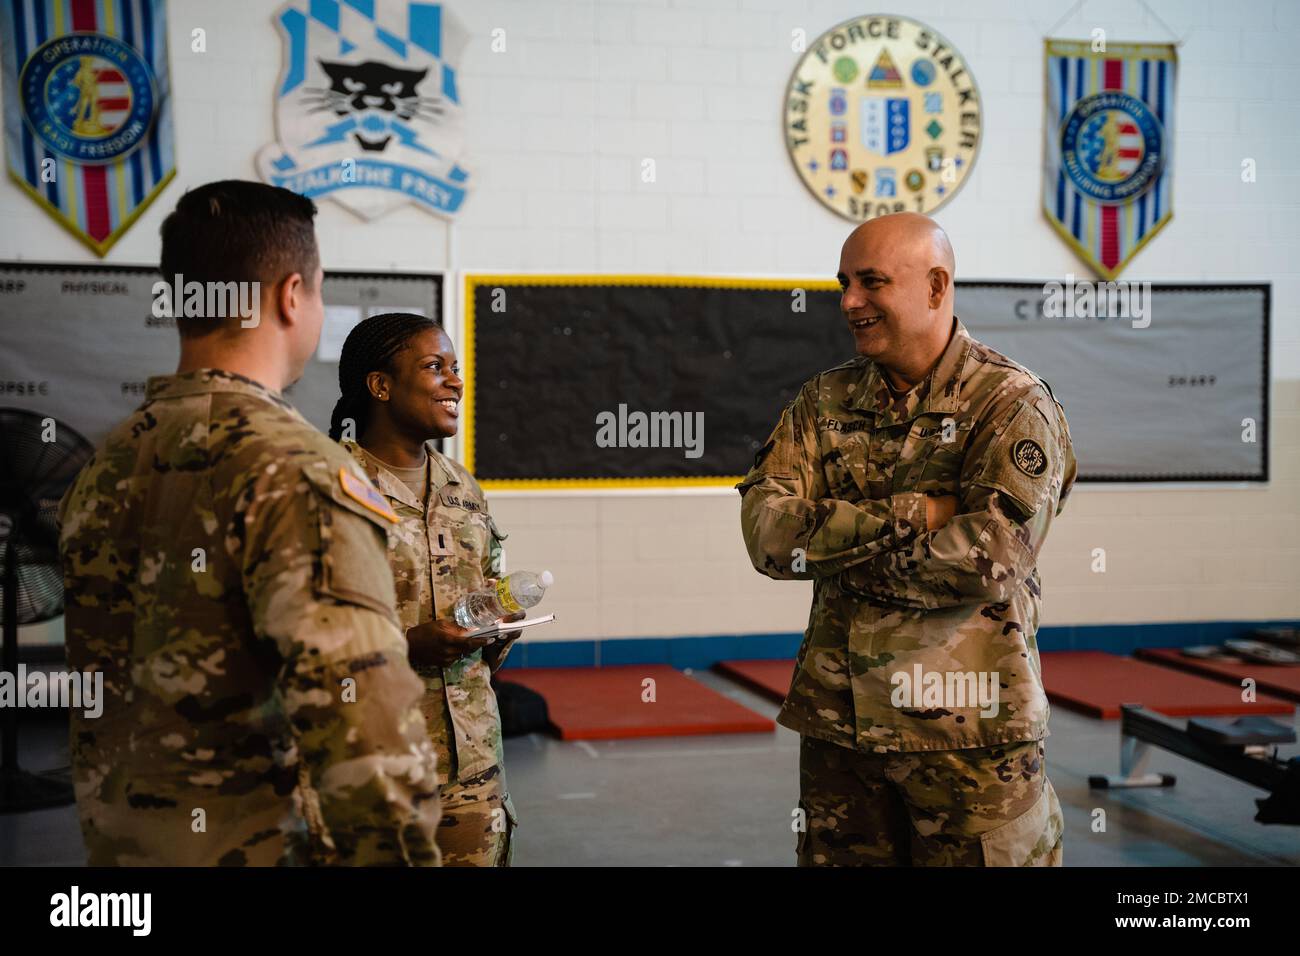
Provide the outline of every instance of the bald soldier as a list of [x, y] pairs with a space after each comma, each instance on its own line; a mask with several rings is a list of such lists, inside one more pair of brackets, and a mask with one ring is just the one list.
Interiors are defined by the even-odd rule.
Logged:
[[1036, 642], [1040, 590], [1035, 557], [1076, 476], [1067, 422], [1046, 382], [971, 337], [953, 312], [954, 253], [942, 229], [923, 215], [904, 213], [870, 220], [845, 241], [840, 258], [841, 312], [855, 340], [857, 357], [806, 382], [741, 483], [743, 534], [755, 569], [775, 579], [814, 579], [814, 601], [791, 687], [777, 720], [801, 734], [800, 801], [805, 823], [796, 848], [800, 865], [1060, 865], [1062, 828], [1060, 808], [1044, 768], [1048, 715]]
[[386, 552], [386, 534], [397, 518], [348, 453], [307, 423], [281, 395], [315, 351], [323, 319], [322, 278], [310, 200], [266, 184], [232, 181], [208, 184], [184, 195], [162, 226], [162, 273], [167, 280], [253, 283], [259, 310], [251, 316], [177, 317], [181, 352], [177, 373], [149, 379], [145, 403], [108, 436], [61, 503], [68, 659], [73, 669], [103, 673], [106, 704], [98, 720], [72, 714], [71, 753], [78, 806], [90, 865], [438, 864], [436, 761], [418, 705], [424, 687], [409, 667]]

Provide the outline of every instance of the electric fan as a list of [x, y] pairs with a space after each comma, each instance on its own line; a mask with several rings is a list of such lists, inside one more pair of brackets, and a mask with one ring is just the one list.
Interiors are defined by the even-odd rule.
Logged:
[[[0, 618], [3, 622], [3, 644], [0, 667], [16, 684], [18, 675], [18, 627], [57, 617], [63, 610], [63, 582], [58, 543], [59, 535], [56, 514], [61, 497], [93, 452], [89, 442], [71, 428], [47, 416], [23, 409], [0, 408]], [[65, 781], [22, 771], [18, 764], [18, 707], [2, 707], [0, 713], [0, 812], [18, 812], [68, 804], [74, 799], [71, 785]]]

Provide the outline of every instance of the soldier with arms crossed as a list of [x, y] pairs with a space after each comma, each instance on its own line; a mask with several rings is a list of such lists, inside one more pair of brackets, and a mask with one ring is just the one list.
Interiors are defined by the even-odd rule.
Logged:
[[150, 378], [145, 403], [108, 436], [61, 503], [68, 658], [73, 669], [103, 673], [106, 704], [98, 720], [73, 715], [70, 749], [79, 811], [91, 865], [288, 865], [318, 863], [436, 865], [439, 812], [435, 758], [418, 705], [423, 687], [409, 665], [386, 554], [386, 534], [398, 520], [349, 454], [305, 421], [279, 393], [298, 378], [317, 345], [323, 318], [322, 279], [310, 200], [268, 185], [228, 180], [185, 193], [162, 227], [161, 273], [190, 282], [260, 282], [260, 312], [252, 328], [236, 316], [178, 317], [181, 353], [177, 374]]
[[755, 569], [775, 579], [814, 579], [814, 601], [789, 693], [777, 720], [801, 734], [800, 805], [807, 819], [797, 849], [800, 865], [1060, 865], [1063, 823], [1058, 802], [1044, 769], [1048, 714], [1036, 642], [1040, 595], [1036, 556], [1075, 478], [1075, 463], [1064, 413], [1041, 378], [973, 339], [953, 313], [953, 250], [939, 225], [919, 214], [900, 213], [859, 225], [843, 246], [840, 263], [841, 311], [853, 334], [859, 356], [806, 382], [741, 483], [743, 534]]

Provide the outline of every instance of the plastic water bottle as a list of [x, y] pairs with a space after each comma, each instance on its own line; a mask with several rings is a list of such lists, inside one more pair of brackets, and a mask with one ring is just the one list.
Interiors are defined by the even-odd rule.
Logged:
[[488, 587], [461, 597], [454, 606], [453, 612], [456, 623], [463, 628], [474, 630], [486, 627], [504, 618], [536, 605], [540, 602], [545, 592], [553, 583], [553, 577], [549, 571], [544, 571], [539, 574], [527, 571], [517, 571], [499, 580], [495, 587]]

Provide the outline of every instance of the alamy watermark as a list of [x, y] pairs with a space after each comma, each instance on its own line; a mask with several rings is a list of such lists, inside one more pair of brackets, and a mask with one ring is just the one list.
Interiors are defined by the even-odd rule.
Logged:
[[704, 412], [655, 411], [651, 412], [635, 411], [629, 412], [627, 404], [619, 404], [617, 412], [601, 411], [596, 416], [596, 446], [603, 448], [683, 448], [685, 458], [698, 459], [704, 454]]
[[150, 935], [152, 894], [147, 892], [113, 893], [81, 892], [78, 885], [73, 885], [68, 893], [57, 893], [51, 896], [50, 925], [54, 927], [131, 927], [133, 935], [138, 937]]
[[1152, 283], [1123, 280], [1100, 282], [1077, 278], [1067, 272], [1065, 283], [1050, 281], [1043, 285], [1042, 315], [1046, 318], [1130, 319], [1134, 329], [1146, 329], [1151, 323]]
[[72, 671], [47, 672], [37, 669], [29, 673], [25, 664], [19, 663], [16, 673], [0, 670], [0, 708], [52, 708], [81, 709], [88, 720], [98, 718], [103, 713], [103, 672], [84, 673]]
[[174, 274], [172, 283], [162, 278], [153, 284], [151, 291], [154, 298], [151, 311], [154, 318], [193, 318], [222, 319], [239, 318], [241, 328], [256, 328], [260, 322], [260, 282], [214, 282], [185, 281], [183, 274]]
[[999, 710], [999, 672], [924, 671], [920, 664], [915, 664], [911, 672], [895, 671], [889, 680], [895, 685], [890, 697], [891, 704], [897, 708], [924, 710], [946, 709], [951, 710], [967, 709], [979, 706], [981, 717], [994, 717]]

